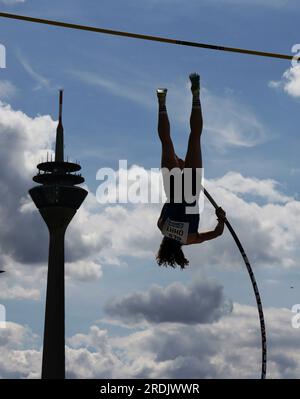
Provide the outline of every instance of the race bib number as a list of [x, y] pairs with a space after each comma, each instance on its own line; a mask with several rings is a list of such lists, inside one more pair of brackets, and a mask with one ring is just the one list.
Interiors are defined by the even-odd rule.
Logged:
[[185, 243], [187, 242], [189, 223], [187, 222], [179, 222], [173, 221], [168, 218], [165, 222], [162, 231], [163, 235], [176, 240], [184, 244]]

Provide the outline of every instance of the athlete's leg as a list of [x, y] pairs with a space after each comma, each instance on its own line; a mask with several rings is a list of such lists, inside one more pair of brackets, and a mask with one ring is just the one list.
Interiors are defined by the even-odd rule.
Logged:
[[173, 201], [175, 197], [175, 185], [174, 177], [171, 176], [169, 172], [170, 171], [175, 168], [179, 168], [179, 162], [175, 152], [173, 144], [170, 133], [170, 125], [166, 107], [166, 99], [167, 89], [158, 89], [157, 91], [158, 103], [159, 107], [158, 112], [158, 134], [161, 141], [162, 147], [162, 152], [161, 163], [163, 182], [164, 189], [168, 200]]
[[203, 127], [202, 111], [201, 107], [200, 98], [200, 88], [199, 75], [195, 74], [191, 74], [190, 79], [192, 84], [191, 89], [193, 96], [192, 109], [190, 119], [190, 129], [191, 129], [189, 138], [188, 147], [185, 159], [185, 168], [202, 168], [201, 138], [201, 135]]
[[166, 107], [166, 99], [167, 89], [157, 89], [158, 105], [159, 105], [158, 112], [158, 134], [161, 141], [162, 147], [161, 167], [166, 168], [170, 170], [175, 167], [178, 167], [178, 163], [170, 133], [170, 125]]
[[200, 79], [198, 74], [190, 74], [191, 85], [191, 89], [193, 97], [191, 114], [190, 119], [190, 132], [187, 151], [185, 159], [184, 182], [185, 197], [188, 203], [193, 203], [193, 200], [188, 200], [188, 196], [192, 194], [194, 199], [199, 198], [200, 192], [200, 186], [202, 174], [202, 162], [201, 141], [201, 137], [203, 126], [202, 112], [200, 100]]

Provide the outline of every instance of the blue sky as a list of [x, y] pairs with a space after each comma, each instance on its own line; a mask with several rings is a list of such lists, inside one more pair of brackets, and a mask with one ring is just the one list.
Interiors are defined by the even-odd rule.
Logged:
[[[292, 346], [300, 332], [290, 327], [291, 306], [299, 302], [299, 272], [297, 240], [300, 234], [296, 221], [300, 218], [298, 153], [299, 149], [298, 123], [300, 90], [300, 74], [286, 61], [155, 43], [0, 19], [0, 41], [7, 49], [7, 69], [0, 69], [0, 96], [2, 111], [0, 122], [3, 179], [2, 186], [1, 224], [5, 227], [8, 220], [16, 229], [3, 227], [1, 261], [8, 271], [7, 277], [2, 278], [1, 303], [5, 304], [13, 333], [7, 335], [7, 347], [3, 346], [3, 357], [15, 344], [20, 352], [30, 350], [28, 368], [32, 374], [26, 373], [19, 364], [9, 370], [0, 367], [0, 376], [38, 377], [44, 304], [45, 264], [47, 249], [47, 233], [37, 213], [30, 207], [26, 192], [34, 183], [30, 180], [39, 156], [52, 146], [57, 115], [57, 90], [64, 87], [64, 117], [66, 153], [81, 162], [91, 198], [78, 214], [67, 239], [67, 282], [66, 323], [71, 357], [76, 365], [79, 348], [86, 350], [86, 364], [94, 373], [75, 372], [70, 364], [70, 377], [126, 376], [156, 376], [162, 369], [165, 376], [194, 375], [205, 377], [255, 377], [259, 368], [259, 338], [252, 291], [241, 259], [228, 233], [204, 247], [187, 248], [192, 264], [186, 272], [157, 268], [154, 257], [161, 234], [154, 227], [160, 209], [156, 206], [104, 206], [96, 203], [94, 196], [97, 187], [96, 172], [101, 166], [117, 169], [119, 159], [127, 159], [130, 167], [137, 165], [147, 170], [159, 167], [160, 146], [156, 133], [157, 115], [155, 89], [160, 86], [168, 87], [168, 108], [176, 150], [184, 157], [189, 129], [190, 96], [188, 85], [188, 74], [197, 70], [201, 75], [204, 122], [203, 147], [206, 179], [212, 192], [232, 220], [253, 263], [269, 319], [271, 342], [271, 376], [281, 378], [290, 377], [300, 369], [300, 357]], [[112, 1], [51, 1], [9, 1], [0, 1], [2, 11], [172, 38], [289, 54], [293, 45], [299, 42], [298, 25], [300, 8], [294, 0], [247, 1], [237, 0], [190, 1], [186, 4], [176, 0]], [[174, 295], [187, 306], [189, 294], [205, 292], [208, 286], [216, 295], [223, 286], [216, 308], [229, 300], [234, 304], [232, 313], [195, 326], [205, 337], [210, 327], [219, 336], [226, 327], [226, 318], [233, 317], [242, 335], [247, 328], [247, 311], [258, 339], [255, 345], [257, 355], [250, 370], [242, 372], [250, 345], [244, 345], [244, 358], [230, 366], [230, 354], [238, 344], [231, 336], [221, 352], [224, 366], [209, 371], [187, 359], [189, 366], [177, 364], [180, 356], [172, 356], [163, 361], [155, 360], [153, 349], [138, 344], [162, 327], [175, 333], [187, 327], [186, 322], [153, 324], [146, 313], [155, 306], [151, 292], [152, 283], [166, 288], [159, 298], [165, 304]], [[89, 341], [93, 339], [92, 325], [105, 335], [111, 351], [108, 356], [114, 366], [91, 367], [91, 354], [101, 350]], [[147, 304], [142, 317], [132, 316], [127, 296], [139, 298]], [[204, 230], [214, 226], [213, 210], [207, 204], [200, 227]], [[130, 371], [127, 375], [119, 365], [118, 351], [124, 351]], [[283, 342], [288, 336], [291, 342], [286, 362], [282, 362]], [[106, 305], [115, 296], [120, 304], [108, 312]], [[32, 247], [40, 236], [40, 253], [35, 255]], [[120, 308], [133, 318], [124, 320], [118, 312]], [[27, 336], [37, 334], [34, 344], [26, 342]], [[139, 349], [133, 352], [130, 345], [135, 339]], [[283, 339], [272, 343], [272, 332]], [[17, 214], [11, 208], [15, 200], [18, 207]], [[33, 227], [39, 228], [38, 233], [28, 231]], [[213, 365], [213, 353], [209, 361]]]

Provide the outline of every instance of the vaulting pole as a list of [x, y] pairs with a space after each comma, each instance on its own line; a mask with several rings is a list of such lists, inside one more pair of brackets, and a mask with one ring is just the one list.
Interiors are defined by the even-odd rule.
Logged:
[[[263, 308], [258, 287], [256, 281], [253, 271], [247, 256], [243, 247], [238, 237], [233, 228], [229, 222], [226, 217], [225, 223], [233, 238], [241, 254], [245, 264], [251, 281], [255, 296], [256, 300], [259, 317], [260, 323], [261, 336], [262, 348], [262, 356], [261, 375], [261, 379], [266, 379], [267, 361], [267, 344], [266, 331], [264, 317]], [[219, 206], [218, 205], [206, 189], [202, 186], [205, 195], [216, 210]]]

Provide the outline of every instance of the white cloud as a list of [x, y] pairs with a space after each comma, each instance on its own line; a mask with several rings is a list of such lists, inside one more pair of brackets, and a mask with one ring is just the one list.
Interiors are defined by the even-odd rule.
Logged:
[[0, 342], [1, 359], [0, 368], [0, 376], [5, 379], [18, 378], [40, 378], [40, 374], [41, 354], [37, 347], [38, 342], [38, 338], [28, 327], [7, 321], [6, 328], [1, 329]]
[[299, 66], [288, 69], [283, 75], [284, 83], [284, 90], [290, 95], [294, 97], [300, 97], [300, 66]]
[[25, 288], [24, 286], [16, 285], [12, 286], [8, 286], [4, 280], [1, 284], [0, 287], [1, 287], [0, 292], [0, 299], [8, 300], [11, 299], [23, 299], [36, 300], [40, 299], [40, 292], [38, 289], [32, 288]]
[[[0, 179], [0, 192], [2, 200], [0, 205], [1, 241], [1, 268], [8, 271], [18, 269], [19, 264], [29, 263], [41, 253], [41, 246], [34, 245], [39, 229], [40, 221], [36, 216], [22, 211], [24, 204], [28, 202], [27, 191], [31, 184], [30, 181], [35, 169], [34, 165], [50, 146], [51, 138], [54, 131], [54, 123], [49, 116], [38, 116], [34, 118], [30, 118], [22, 112], [13, 110], [10, 106], [0, 103], [0, 163], [2, 171]], [[9, 280], [8, 286], [5, 286], [8, 275], [0, 280], [2, 287], [2, 295], [11, 298], [13, 294], [17, 297], [36, 297], [35, 288], [29, 286], [26, 294], [23, 279]], [[27, 271], [25, 267], [24, 278]], [[24, 287], [22, 291], [18, 286]]]
[[67, 374], [67, 378], [78, 378], [79, 374], [82, 376], [87, 375], [83, 378], [115, 378], [118, 374], [118, 370], [122, 369], [124, 365], [122, 361], [115, 352], [110, 340], [107, 330], [100, 330], [97, 326], [91, 326], [88, 334], [77, 334], [67, 340], [66, 364]]
[[[68, 354], [68, 375], [73, 378], [229, 378], [260, 378], [261, 356], [259, 324], [256, 308], [238, 304], [234, 304], [234, 310], [232, 314], [222, 318], [217, 322], [210, 324], [187, 325], [175, 324], [157, 324], [123, 337], [109, 337], [106, 331], [93, 326], [88, 334], [77, 334], [68, 341], [68, 345], [73, 348]], [[298, 331], [291, 327], [291, 312], [287, 309], [266, 308], [265, 311], [268, 329], [268, 378], [298, 378], [300, 367], [300, 357], [297, 350], [298, 344]], [[82, 367], [77, 367], [80, 358]]]
[[300, 97], [300, 65], [297, 66], [293, 67], [292, 67], [285, 71], [283, 74], [281, 81], [270, 81], [269, 83], [269, 87], [277, 89], [282, 89], [289, 95], [295, 98], [296, 98]]
[[[300, 206], [300, 202], [293, 199], [283, 204], [268, 203], [260, 205], [253, 201], [247, 202], [231, 191], [216, 184], [206, 181], [206, 186], [208, 190], [214, 197], [217, 202], [226, 210], [228, 217], [235, 229], [250, 259], [256, 267], [270, 266], [277, 267], [298, 267], [298, 260], [299, 252], [297, 246], [297, 242], [299, 239], [300, 229], [295, 225], [295, 221], [299, 216]], [[220, 264], [223, 268], [232, 265], [241, 265], [241, 259], [237, 256], [237, 252], [230, 234], [225, 230], [224, 236], [207, 243], [201, 247], [201, 251], [192, 249], [189, 251], [193, 261], [197, 264], [211, 266]], [[202, 215], [201, 230], [210, 222], [207, 207]], [[251, 189], [252, 194], [258, 193], [258, 196], [262, 194], [261, 187], [259, 183], [256, 190]], [[254, 179], [251, 185], [256, 183]], [[235, 191], [238, 191], [235, 186]]]
[[229, 172], [222, 177], [217, 179], [211, 180], [216, 186], [223, 188], [235, 194], [252, 194], [260, 197], [270, 202], [281, 203], [285, 203], [294, 199], [288, 196], [284, 195], [277, 190], [278, 182], [272, 179], [263, 179], [261, 180], [254, 177], [243, 177], [240, 173], [234, 172]]
[[81, 281], [88, 281], [101, 278], [102, 274], [102, 270], [100, 265], [92, 260], [86, 259], [86, 260], [74, 262], [72, 263], [66, 263], [66, 277]]
[[[74, 378], [208, 378], [260, 378], [261, 355], [259, 323], [256, 308], [235, 303], [233, 313], [223, 317], [219, 321], [209, 324], [189, 324], [163, 323], [148, 325], [142, 330], [133, 332], [126, 336], [110, 336], [107, 331], [94, 324], [87, 334], [79, 333], [67, 339], [66, 358], [67, 378]], [[298, 349], [299, 331], [291, 327], [291, 318], [294, 314], [288, 309], [266, 308], [265, 313], [267, 326], [268, 348], [268, 378], [298, 378], [300, 371], [300, 357]], [[29, 328], [13, 323], [7, 323], [7, 328], [1, 330], [0, 345], [1, 355], [0, 374], [1, 378], [40, 378], [41, 366], [41, 352], [37, 346], [39, 339]]]

